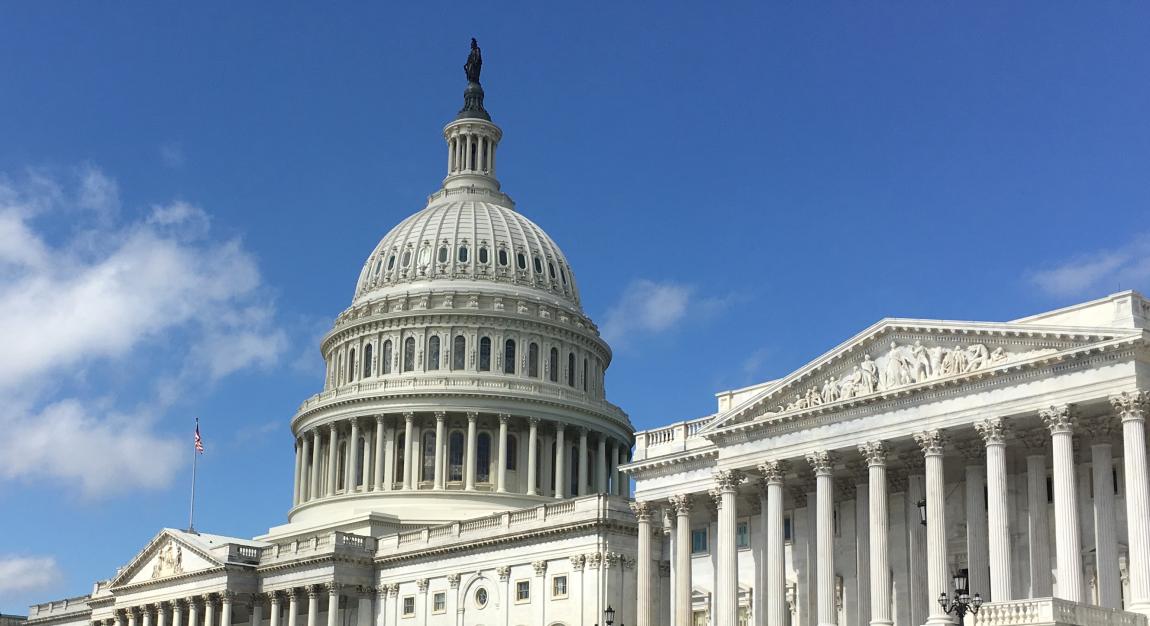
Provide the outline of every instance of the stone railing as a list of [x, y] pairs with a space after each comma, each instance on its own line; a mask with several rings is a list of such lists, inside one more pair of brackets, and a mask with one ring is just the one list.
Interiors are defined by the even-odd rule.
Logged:
[[258, 551], [258, 563], [265, 563], [292, 560], [300, 558], [326, 554], [339, 554], [369, 556], [375, 554], [378, 540], [374, 537], [336, 531], [254, 549]]
[[1134, 613], [1082, 604], [1057, 598], [1034, 598], [1019, 600], [987, 603], [982, 606], [976, 617], [978, 626], [1147, 626], [1146, 616]]
[[693, 420], [679, 422], [666, 427], [647, 431], [636, 432], [635, 456], [634, 461], [640, 461], [654, 455], [668, 452], [686, 450], [696, 446], [701, 447], [709, 444], [703, 437], [697, 437], [697, 432], [712, 420], [714, 416], [707, 416]]
[[49, 602], [29, 606], [28, 619], [30, 621], [51, 617], [56, 617], [68, 614], [79, 613], [83, 613], [89, 611], [88, 596], [80, 596]]

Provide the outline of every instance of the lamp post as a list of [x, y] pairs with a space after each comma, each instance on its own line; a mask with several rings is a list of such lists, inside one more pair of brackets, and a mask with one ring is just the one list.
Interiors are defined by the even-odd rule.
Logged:
[[941, 592], [938, 601], [940, 605], [947, 614], [955, 613], [959, 620], [959, 626], [963, 625], [965, 613], [976, 614], [984, 602], [979, 593], [974, 594], [973, 600], [969, 595], [967, 570], [963, 569], [953, 576], [954, 592], [953, 598], [948, 598], [945, 591]]
[[921, 524], [925, 526], [927, 523], [926, 514], [927, 503], [925, 499], [917, 501], [917, 507], [919, 512]]
[[[604, 612], [604, 623], [608, 626], [614, 626], [615, 610], [609, 605]], [[620, 626], [624, 626], [622, 623]]]

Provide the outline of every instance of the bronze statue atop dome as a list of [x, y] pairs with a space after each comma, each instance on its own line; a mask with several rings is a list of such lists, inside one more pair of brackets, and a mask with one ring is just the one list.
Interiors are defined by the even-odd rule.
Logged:
[[475, 38], [471, 38], [471, 49], [467, 60], [464, 66], [465, 73], [469, 82], [474, 83], [479, 83], [482, 66], [482, 58], [480, 49]]
[[471, 49], [464, 68], [468, 81], [464, 94], [464, 105], [455, 119], [476, 118], [490, 121], [490, 116], [483, 105], [484, 91], [479, 82], [482, 68], [482, 59], [481, 50], [475, 38], [471, 38]]

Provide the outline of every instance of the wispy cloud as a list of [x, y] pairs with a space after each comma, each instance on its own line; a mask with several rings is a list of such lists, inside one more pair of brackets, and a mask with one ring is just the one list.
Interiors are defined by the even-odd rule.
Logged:
[[1089, 295], [1100, 295], [1122, 289], [1145, 289], [1150, 283], [1150, 234], [1141, 234], [1123, 246], [1077, 255], [1056, 266], [1029, 272], [1028, 279], [1039, 288], [1050, 295], [1065, 297]]
[[161, 145], [159, 149], [159, 153], [161, 161], [164, 165], [172, 169], [181, 169], [185, 163], [185, 155], [181, 144], [176, 142], [169, 142]]
[[718, 314], [729, 306], [734, 300], [731, 296], [698, 296], [695, 286], [670, 281], [660, 282], [644, 279], [631, 281], [618, 301], [607, 310], [602, 327], [602, 334], [607, 341], [618, 346], [626, 345], [630, 337], [639, 334], [651, 335], [671, 331], [690, 318], [704, 318]]
[[[145, 219], [133, 222], [116, 218], [60, 231], [68, 211], [76, 208], [112, 215], [119, 204], [117, 182], [92, 166], [75, 175], [51, 182], [31, 175], [18, 183], [0, 176], [0, 341], [6, 356], [0, 360], [0, 426], [7, 435], [0, 440], [0, 479], [52, 478], [79, 489], [84, 496], [95, 497], [166, 486], [183, 460], [173, 439], [159, 432], [155, 423], [167, 407], [191, 390], [245, 368], [269, 365], [285, 350], [287, 338], [276, 325], [274, 306], [265, 294], [256, 261], [238, 240], [212, 239], [206, 211], [182, 202], [154, 207]], [[82, 393], [86, 376], [112, 376], [120, 367], [148, 363], [142, 387], [154, 385], [155, 398], [142, 409], [110, 400], [111, 391]], [[115, 450], [116, 462], [108, 462], [108, 450]]]
[[18, 593], [23, 593], [44, 590], [58, 583], [62, 577], [60, 569], [54, 557], [32, 556], [0, 556], [0, 597]]

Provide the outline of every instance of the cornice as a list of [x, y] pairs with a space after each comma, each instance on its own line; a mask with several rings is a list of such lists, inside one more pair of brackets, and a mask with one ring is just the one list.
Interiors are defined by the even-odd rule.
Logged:
[[693, 470], [714, 465], [713, 461], [719, 457], [719, 449], [713, 444], [705, 448], [680, 452], [670, 455], [660, 456], [620, 466], [620, 471], [636, 478], [648, 478], [673, 473]]

